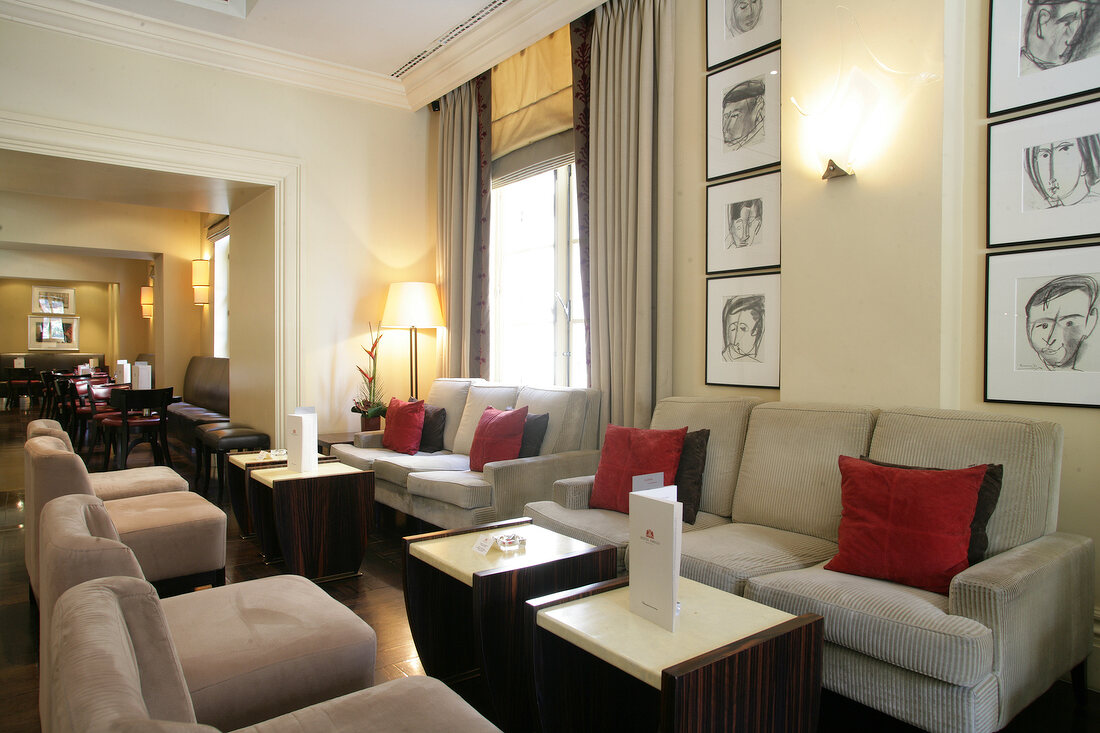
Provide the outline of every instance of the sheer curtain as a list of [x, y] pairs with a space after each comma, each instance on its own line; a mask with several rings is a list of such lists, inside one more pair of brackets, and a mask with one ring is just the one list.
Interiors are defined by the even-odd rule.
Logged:
[[602, 391], [603, 415], [612, 424], [647, 427], [656, 401], [672, 392], [672, 349], [673, 71], [673, 0], [612, 0], [595, 10], [592, 22], [589, 151], [589, 274], [590, 280], [591, 384]]
[[487, 72], [448, 93], [440, 100], [439, 195], [437, 278], [447, 329], [440, 348], [438, 373], [442, 376], [487, 377], [489, 365], [488, 258], [490, 183], [490, 76]]

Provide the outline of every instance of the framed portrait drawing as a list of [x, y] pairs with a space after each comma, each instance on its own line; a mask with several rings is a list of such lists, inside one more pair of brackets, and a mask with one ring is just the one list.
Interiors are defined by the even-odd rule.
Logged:
[[989, 73], [988, 111], [990, 116], [1100, 90], [1100, 8], [1095, 0], [992, 0], [990, 4]]
[[780, 159], [780, 54], [778, 50], [707, 76], [706, 102], [707, 154], [707, 179], [712, 180], [728, 175], [752, 171], [776, 164]]
[[44, 314], [28, 315], [28, 350], [56, 350], [60, 351], [71, 350], [79, 350], [79, 317], [71, 316]]
[[707, 274], [776, 267], [780, 265], [780, 173], [774, 172], [741, 179], [707, 187]]
[[1095, 407], [1100, 405], [1100, 334], [1097, 329], [1100, 282], [1100, 244], [987, 255], [987, 282], [985, 400], [991, 402], [1015, 402]]
[[1011, 244], [1060, 241], [1100, 234], [1100, 101], [1075, 105], [1059, 110], [991, 124], [988, 129], [988, 245], [992, 247]]
[[707, 280], [705, 380], [706, 384], [779, 388], [780, 375], [780, 274], [732, 276]]
[[712, 69], [722, 64], [779, 42], [781, 33], [781, 0], [707, 0], [706, 8], [707, 22], [707, 67]]
[[34, 285], [31, 290], [31, 312], [36, 313], [43, 313], [69, 315], [74, 315], [76, 311], [75, 306], [75, 289]]

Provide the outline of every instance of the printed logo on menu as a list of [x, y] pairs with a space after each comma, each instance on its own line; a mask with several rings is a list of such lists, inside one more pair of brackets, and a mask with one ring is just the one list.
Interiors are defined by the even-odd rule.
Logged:
[[656, 540], [654, 530], [647, 528], [644, 533], [642, 540], [648, 543], [656, 545], [662, 544]]

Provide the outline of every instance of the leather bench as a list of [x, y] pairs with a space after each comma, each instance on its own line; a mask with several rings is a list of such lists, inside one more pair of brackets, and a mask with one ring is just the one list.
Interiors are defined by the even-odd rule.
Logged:
[[230, 407], [229, 376], [229, 358], [202, 356], [192, 356], [185, 373], [182, 391], [182, 401], [169, 405], [169, 430], [185, 444], [192, 445], [194, 441], [194, 428], [200, 424], [229, 421]]

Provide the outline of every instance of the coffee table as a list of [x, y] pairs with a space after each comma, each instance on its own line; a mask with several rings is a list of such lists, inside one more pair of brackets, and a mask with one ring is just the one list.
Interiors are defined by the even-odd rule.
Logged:
[[374, 473], [335, 462], [325, 462], [308, 472], [295, 472], [286, 467], [255, 469], [250, 472], [248, 488], [259, 504], [270, 502], [273, 522], [284, 562], [291, 572], [321, 582], [358, 575], [365, 552], [368, 528], [373, 514], [374, 492]]
[[[430, 533], [405, 538], [404, 588], [409, 626], [426, 674], [442, 679], [505, 731], [533, 730], [534, 708], [530, 693], [530, 664], [524, 630], [524, 602], [530, 598], [615, 577], [617, 552], [613, 545], [594, 546], [531, 524], [527, 517], [464, 529]], [[506, 551], [494, 546], [483, 556], [472, 549], [482, 535], [514, 532], [527, 538], [524, 548]]]
[[[243, 539], [260, 534], [261, 550], [265, 557], [270, 553], [275, 558], [281, 559], [275, 534], [270, 505], [259, 507], [251, 507], [247, 493], [248, 477], [253, 469], [277, 467], [288, 465], [285, 453], [280, 456], [271, 456], [268, 451], [230, 453], [227, 457], [226, 481], [229, 489], [231, 506]], [[336, 462], [339, 458], [319, 455], [318, 462]], [[270, 539], [270, 546], [265, 549], [263, 541], [266, 537]], [[256, 524], [264, 525], [257, 529]]]
[[627, 578], [530, 600], [525, 611], [531, 641], [535, 692], [542, 730], [719, 731], [748, 730], [815, 731], [820, 699], [823, 644], [823, 618], [814, 614], [795, 616], [681, 577], [679, 588], [680, 610], [679, 628], [674, 634], [630, 612]]

